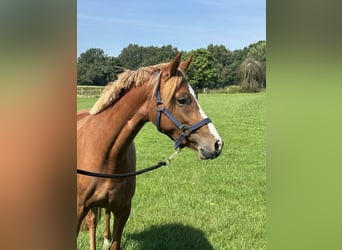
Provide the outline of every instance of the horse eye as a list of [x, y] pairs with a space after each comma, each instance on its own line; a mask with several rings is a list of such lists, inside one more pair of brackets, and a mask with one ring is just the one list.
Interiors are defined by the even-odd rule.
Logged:
[[183, 105], [187, 104], [188, 101], [186, 97], [180, 97], [182, 98], [177, 98], [176, 101], [179, 106], [185, 106]]

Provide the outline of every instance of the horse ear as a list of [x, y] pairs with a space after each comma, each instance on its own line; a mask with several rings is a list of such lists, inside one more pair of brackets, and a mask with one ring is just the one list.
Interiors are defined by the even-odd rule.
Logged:
[[167, 67], [166, 72], [170, 74], [169, 75], [168, 77], [170, 77], [176, 74], [177, 69], [180, 63], [181, 58], [182, 54], [183, 53], [178, 53], [176, 57], [171, 61]]
[[191, 55], [188, 59], [180, 63], [179, 68], [183, 73], [185, 73], [192, 61], [193, 55]]

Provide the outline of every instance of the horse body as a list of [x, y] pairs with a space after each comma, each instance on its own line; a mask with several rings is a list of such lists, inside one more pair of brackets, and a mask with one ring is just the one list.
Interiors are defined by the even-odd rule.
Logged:
[[[219, 155], [223, 146], [223, 142], [213, 125], [207, 122], [197, 127], [195, 132], [189, 131], [185, 132], [188, 126], [204, 119], [205, 115], [198, 103], [190, 86], [186, 81], [183, 74], [191, 62], [191, 58], [187, 61], [180, 63], [180, 53], [172, 62], [149, 67], [136, 72], [132, 71], [124, 73], [118, 81], [107, 85], [102, 95], [90, 111], [82, 111], [78, 113], [77, 124], [77, 167], [88, 171], [112, 174], [134, 172], [136, 164], [136, 157], [133, 139], [146, 122], [151, 121], [158, 124], [158, 129], [173, 139], [180, 138], [181, 145], [197, 150], [201, 159], [213, 159]], [[122, 232], [131, 210], [131, 202], [135, 189], [135, 177], [112, 179], [99, 178], [81, 175], [77, 175], [77, 234], [83, 219], [87, 214], [89, 210], [95, 207], [103, 207], [114, 213], [113, 242], [110, 249], [115, 250], [120, 249], [120, 244]], [[167, 115], [160, 114], [157, 122], [156, 114], [161, 108], [160, 106], [168, 108], [178, 123], [185, 124], [185, 130], [181, 131]], [[155, 93], [157, 88], [160, 93], [164, 103], [156, 103]], [[184, 138], [179, 136], [183, 134]]]
[[[82, 219], [89, 210], [90, 209], [96, 207], [102, 207], [114, 212], [115, 220], [113, 232], [114, 243], [112, 250], [113, 249], [119, 249], [114, 246], [119, 246], [123, 228], [130, 213], [131, 206], [131, 202], [135, 189], [135, 176], [122, 179], [107, 179], [84, 176], [78, 176], [78, 185], [77, 190], [78, 196], [77, 200], [78, 212], [78, 225], [80, 225]], [[122, 147], [120, 158], [114, 150], [108, 150], [108, 152], [103, 152], [103, 158], [84, 157], [86, 161], [81, 161], [79, 165], [91, 171], [106, 173], [113, 173], [134, 172], [136, 164], [135, 148], [133, 142], [128, 145], [124, 145], [127, 147]], [[81, 153], [88, 152], [88, 155], [93, 156], [101, 147], [98, 146], [98, 138], [94, 138], [94, 147], [89, 147], [87, 151], [83, 151]], [[91, 240], [95, 240], [95, 228], [90, 235], [94, 235]], [[101, 131], [106, 137], [109, 133], [105, 131]], [[94, 217], [91, 222], [94, 224], [96, 219]], [[83, 129], [90, 129], [84, 125]], [[112, 137], [116, 140], [121, 140], [116, 137]], [[110, 158], [112, 154], [116, 158]], [[86, 162], [90, 162], [89, 166]], [[96, 166], [103, 166], [97, 168]]]

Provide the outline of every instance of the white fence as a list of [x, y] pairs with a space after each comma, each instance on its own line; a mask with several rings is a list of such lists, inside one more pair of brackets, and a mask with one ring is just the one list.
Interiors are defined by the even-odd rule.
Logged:
[[93, 86], [77, 85], [77, 96], [82, 97], [87, 97], [100, 96], [104, 88], [104, 86]]

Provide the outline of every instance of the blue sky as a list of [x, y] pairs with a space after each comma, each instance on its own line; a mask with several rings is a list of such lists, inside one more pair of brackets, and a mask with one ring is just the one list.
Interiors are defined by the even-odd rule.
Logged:
[[137, 44], [141, 46], [148, 46], [153, 45], [158, 47], [169, 44], [181, 50], [188, 51], [199, 48], [206, 48], [208, 44], [224, 45], [231, 50], [240, 49], [260, 40], [266, 40], [266, 0], [172, 0], [168, 1], [157, 0], [77, 0], [77, 56], [90, 48], [102, 48], [107, 55], [118, 56], [122, 50], [130, 44]]

